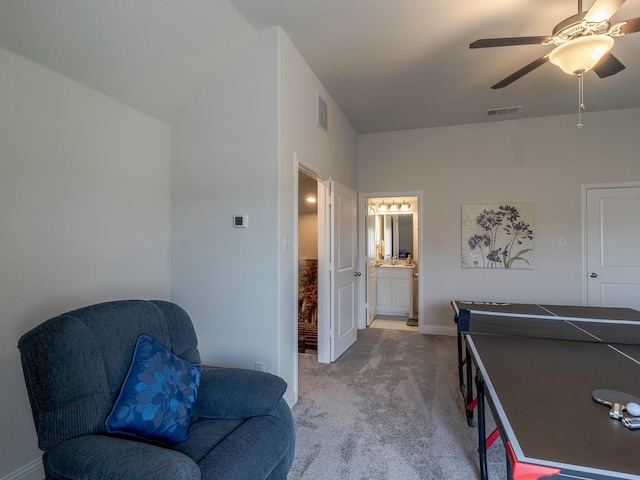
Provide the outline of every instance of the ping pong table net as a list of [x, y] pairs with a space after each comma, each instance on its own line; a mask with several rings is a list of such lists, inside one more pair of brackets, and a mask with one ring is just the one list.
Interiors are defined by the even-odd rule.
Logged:
[[463, 325], [459, 325], [459, 330], [471, 334], [475, 333], [563, 340], [613, 344], [640, 345], [640, 321], [626, 320], [585, 319], [568, 317], [549, 317], [518, 315], [499, 315], [481, 312], [473, 312]]

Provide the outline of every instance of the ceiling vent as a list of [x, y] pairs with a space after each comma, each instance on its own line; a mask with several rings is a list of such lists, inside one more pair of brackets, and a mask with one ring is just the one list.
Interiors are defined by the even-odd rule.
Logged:
[[317, 106], [318, 126], [326, 132], [328, 131], [328, 115], [327, 104], [320, 95], [318, 92], [317, 99]]
[[514, 114], [517, 113], [522, 106], [513, 106], [509, 107], [505, 107], [492, 109], [487, 110], [487, 111], [486, 115], [490, 117], [499, 116], [510, 114]]

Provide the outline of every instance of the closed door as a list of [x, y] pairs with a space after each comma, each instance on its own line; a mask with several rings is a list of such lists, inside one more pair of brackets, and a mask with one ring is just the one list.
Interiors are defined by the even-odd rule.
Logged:
[[586, 238], [587, 260], [587, 305], [604, 306], [628, 307], [640, 309], [640, 185], [630, 187], [600, 188], [586, 188]]

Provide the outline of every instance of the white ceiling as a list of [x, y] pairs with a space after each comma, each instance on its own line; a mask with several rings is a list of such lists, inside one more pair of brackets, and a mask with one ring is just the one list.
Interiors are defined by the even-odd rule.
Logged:
[[0, 0], [0, 45], [89, 86], [111, 97], [167, 122], [171, 122], [208, 83], [237, 47], [255, 34], [255, 29], [225, 0]]
[[[216, 73], [239, 46], [260, 29], [280, 24], [359, 134], [571, 113], [577, 112], [577, 80], [548, 63], [503, 89], [491, 91], [490, 86], [552, 49], [534, 45], [469, 50], [468, 43], [481, 38], [547, 35], [560, 20], [577, 13], [577, 0], [447, 0], [119, 0], [1, 0], [0, 5], [0, 45], [81, 82], [164, 121], [171, 122]], [[585, 103], [587, 112], [640, 106], [640, 89], [636, 88], [640, 77], [640, 33], [617, 38], [612, 52], [628, 68], [610, 78], [600, 79], [591, 71], [585, 76]], [[640, 16], [640, 0], [628, 0], [612, 19], [616, 21]], [[488, 109], [522, 105], [518, 113], [497, 118], [485, 116]], [[584, 0], [584, 10], [589, 9], [592, 0]]]

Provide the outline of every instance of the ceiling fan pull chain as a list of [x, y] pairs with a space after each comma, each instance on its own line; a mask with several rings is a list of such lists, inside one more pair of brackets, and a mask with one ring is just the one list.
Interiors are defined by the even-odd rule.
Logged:
[[579, 105], [578, 114], [578, 120], [577, 129], [580, 130], [584, 127], [581, 121], [581, 116], [582, 112], [585, 108], [584, 101], [584, 83], [583, 85], [584, 72], [582, 71], [577, 74], [578, 78], [578, 96], [579, 96], [578, 100]]

